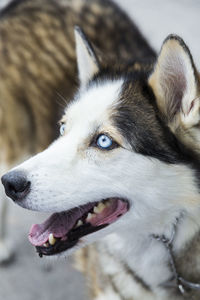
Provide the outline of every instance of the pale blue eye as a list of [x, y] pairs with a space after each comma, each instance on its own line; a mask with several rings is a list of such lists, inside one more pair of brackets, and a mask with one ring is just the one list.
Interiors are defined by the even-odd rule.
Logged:
[[112, 143], [113, 143], [111, 138], [104, 134], [103, 134], [99, 136], [97, 140], [97, 144], [100, 148], [105, 149], [107, 149], [111, 147]]
[[64, 135], [66, 124], [62, 124], [60, 127], [60, 134], [61, 136]]

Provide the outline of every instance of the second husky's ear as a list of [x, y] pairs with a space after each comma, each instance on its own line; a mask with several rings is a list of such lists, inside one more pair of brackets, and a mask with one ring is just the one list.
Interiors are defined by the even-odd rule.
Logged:
[[198, 124], [200, 120], [199, 110], [200, 106], [199, 89], [198, 85], [199, 81], [196, 69], [194, 65], [192, 57], [188, 48], [180, 37], [171, 34], [164, 42], [153, 72], [150, 76], [149, 83], [155, 95], [158, 107], [165, 119], [169, 127], [175, 132], [179, 126], [186, 128], [190, 128]]
[[92, 46], [79, 26], [75, 26], [74, 31], [75, 33], [76, 51], [78, 68], [79, 78], [81, 86], [85, 86], [89, 81], [99, 70], [99, 62]]

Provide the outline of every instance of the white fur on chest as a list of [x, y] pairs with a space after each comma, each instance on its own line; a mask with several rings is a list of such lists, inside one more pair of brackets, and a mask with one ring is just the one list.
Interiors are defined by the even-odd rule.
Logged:
[[[118, 293], [114, 290], [113, 290], [113, 294], [121, 298], [118, 299], [132, 299], [137, 300], [146, 299], [150, 300], [157, 299], [161, 299], [161, 294], [163, 299], [165, 299], [165, 293], [158, 289], [157, 292], [159, 296], [157, 298], [156, 294], [153, 294], [149, 291], [128, 272], [124, 265], [125, 263], [131, 270], [133, 264], [135, 268], [133, 271], [137, 276], [141, 276], [144, 271], [145, 276], [140, 278], [143, 280], [149, 277], [149, 282], [144, 282], [151, 285], [155, 278], [158, 280], [158, 276], [163, 278], [167, 278], [171, 275], [167, 267], [161, 267], [161, 261], [158, 261], [158, 253], [152, 253], [151, 249], [147, 250], [147, 255], [145, 255], [145, 249], [142, 250], [144, 256], [142, 260], [137, 256], [135, 257], [130, 255], [124, 246], [123, 242], [120, 238], [113, 234], [106, 238], [98, 244], [99, 257], [101, 268], [104, 274], [109, 277], [113, 284], [117, 287]], [[158, 245], [157, 252], [159, 252], [159, 256], [165, 257], [164, 249]], [[113, 288], [109, 287], [106, 290], [110, 292]], [[158, 268], [155, 268], [155, 264], [157, 264]], [[139, 275], [137, 270], [140, 270]]]
[[[118, 299], [149, 300], [154, 299], [165, 300], [169, 299], [168, 290], [160, 287], [162, 283], [166, 282], [173, 276], [169, 263], [169, 256], [167, 250], [161, 242], [148, 238], [145, 239], [137, 230], [127, 232], [120, 235], [116, 234], [112, 234], [104, 238], [98, 245], [100, 265], [103, 273], [111, 279], [117, 287], [120, 293], [116, 293], [116, 297], [124, 296]], [[182, 222], [178, 228], [174, 242], [175, 250], [177, 252], [181, 244], [184, 248], [184, 240], [187, 240], [193, 236], [198, 226], [194, 226], [194, 220], [190, 218], [182, 219]], [[146, 289], [124, 268], [124, 264], [128, 266], [142, 281], [149, 285], [152, 291], [152, 293]], [[112, 287], [108, 287], [107, 291], [111, 292]], [[179, 294], [178, 296], [174, 299], [180, 299]], [[114, 295], [116, 291], [112, 291]]]

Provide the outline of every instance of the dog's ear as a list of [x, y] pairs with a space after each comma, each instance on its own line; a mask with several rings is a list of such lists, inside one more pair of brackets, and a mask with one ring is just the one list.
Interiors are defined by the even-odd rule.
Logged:
[[188, 129], [197, 125], [200, 120], [200, 115], [199, 110], [200, 106], [199, 89], [199, 81], [198, 76], [192, 57], [188, 48], [180, 37], [170, 34], [164, 42], [153, 71], [149, 78], [149, 83], [155, 95], [158, 107], [168, 125], [174, 132], [181, 126]]
[[92, 46], [79, 26], [75, 26], [74, 30], [75, 34], [76, 50], [79, 78], [81, 86], [85, 86], [89, 81], [99, 70], [99, 62], [97, 57]]

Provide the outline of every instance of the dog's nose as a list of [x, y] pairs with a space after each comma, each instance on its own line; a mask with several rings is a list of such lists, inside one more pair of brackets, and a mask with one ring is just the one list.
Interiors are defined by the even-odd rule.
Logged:
[[11, 171], [7, 173], [1, 178], [2, 183], [4, 186], [6, 194], [9, 197], [14, 201], [19, 201], [23, 199], [29, 192], [31, 183], [27, 179], [27, 177], [24, 171]]

